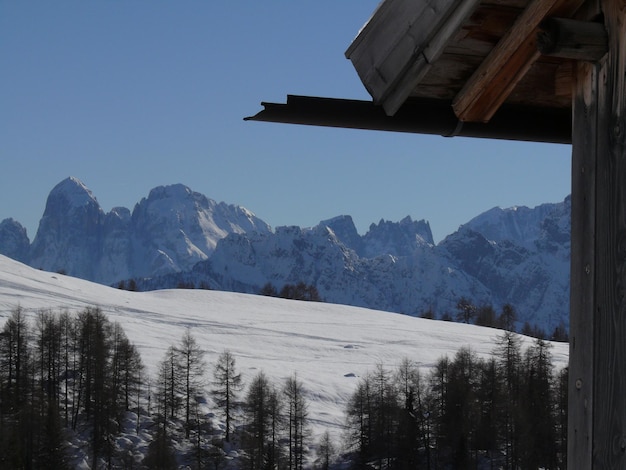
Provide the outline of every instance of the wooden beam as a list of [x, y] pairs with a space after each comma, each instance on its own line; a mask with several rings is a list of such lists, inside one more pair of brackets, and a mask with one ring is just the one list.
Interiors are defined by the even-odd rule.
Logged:
[[560, 18], [551, 18], [541, 23], [537, 39], [538, 49], [542, 55], [553, 57], [593, 62], [600, 60], [608, 50], [608, 37], [604, 24]]
[[454, 10], [449, 13], [447, 18], [437, 28], [425, 44], [420, 45], [414, 44], [415, 49], [409, 62], [405, 66], [396, 82], [381, 103], [387, 115], [394, 116], [429, 71], [432, 65], [441, 55], [448, 42], [460, 28], [462, 24], [478, 5], [479, 0], [463, 0], [456, 4]]
[[488, 56], [469, 79], [453, 101], [453, 108], [456, 114], [462, 121], [478, 122], [488, 122], [540, 55], [536, 45], [536, 38], [540, 23], [548, 16], [571, 16], [582, 4], [584, 0], [534, 0], [524, 11]]
[[626, 327], [626, 0], [599, 0], [608, 35], [609, 51], [598, 64], [578, 63], [573, 108], [572, 207], [570, 360], [568, 451], [568, 469], [624, 469], [626, 465]]
[[448, 41], [458, 31], [463, 21], [474, 11], [480, 0], [433, 0], [420, 2], [413, 0], [384, 0], [344, 54], [352, 62], [364, 85], [376, 103], [382, 106], [390, 117], [395, 114], [429, 70], [432, 64], [441, 54]]

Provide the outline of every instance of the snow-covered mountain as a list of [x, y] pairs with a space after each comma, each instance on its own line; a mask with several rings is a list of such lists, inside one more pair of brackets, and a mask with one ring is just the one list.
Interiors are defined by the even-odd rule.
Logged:
[[[106, 284], [129, 278], [151, 276], [187, 270], [199, 261], [204, 260], [212, 253], [218, 240], [230, 233], [249, 231], [270, 232], [270, 227], [245, 208], [215, 202], [181, 184], [157, 187], [137, 204], [131, 214], [130, 209], [118, 207], [105, 214], [91, 191], [78, 179], [70, 177], [58, 184], [50, 193], [40, 225], [27, 257], [23, 257], [31, 266], [52, 271], [61, 271], [71, 275]], [[0, 252], [12, 256], [13, 249], [2, 247]], [[21, 243], [28, 242], [24, 232]]]
[[[295, 227], [279, 227], [273, 234], [232, 234], [220, 242], [210, 259], [195, 266], [194, 272], [204, 275], [203, 279], [216, 281], [218, 288], [244, 292], [258, 292], [265, 283], [269, 282], [277, 286], [302, 282], [316, 286], [322, 298], [332, 302], [418, 315], [430, 308], [436, 311], [445, 311], [453, 307], [461, 293], [484, 302], [491, 298], [488, 288], [452, 265], [449, 259], [441, 257], [434, 246], [415, 233], [415, 227], [422, 226], [406, 220], [400, 224], [381, 223], [378, 227], [361, 238], [363, 253], [378, 253], [371, 257], [359, 256], [356, 251], [346, 246], [329, 225], [322, 224], [310, 229]], [[393, 239], [406, 239], [412, 242], [396, 249], [403, 255], [382, 254], [380, 247], [392, 248]]]
[[511, 304], [517, 309], [519, 326], [527, 322], [549, 332], [559, 325], [569, 323], [570, 200], [536, 207], [494, 208], [474, 218], [436, 245], [428, 222], [407, 217], [399, 222], [381, 220], [360, 236], [350, 216], [344, 215], [325, 220], [313, 228], [279, 227], [274, 230], [245, 208], [216, 202], [180, 184], [155, 188], [131, 210], [117, 207], [105, 214], [91, 192], [76, 178], [68, 178], [52, 189], [35, 239], [29, 249], [25, 230], [10, 218], [0, 223], [0, 252], [38, 268], [65, 273], [107, 284], [130, 278], [146, 278], [139, 283], [142, 288], [159, 289], [185, 284], [246, 293], [257, 293], [269, 282], [279, 289], [284, 285], [302, 282], [315, 286], [325, 301], [403, 313], [416, 316], [430, 310], [439, 316], [456, 313], [456, 304], [461, 297], [469, 298], [475, 305], [491, 304], [497, 311], [505, 304]]
[[549, 332], [560, 324], [569, 325], [569, 289], [571, 201], [568, 196], [562, 203], [541, 205], [533, 209], [516, 207], [504, 210], [497, 208], [486, 212], [473, 219], [440, 243], [437, 249], [448, 254], [458, 267], [490, 289], [496, 306], [508, 302], [517, 308], [521, 322], [537, 325]]
[[420, 315], [430, 310], [441, 315], [445, 313], [455, 314], [457, 301], [464, 296], [478, 306], [488, 304], [497, 310], [509, 302], [517, 309], [519, 326], [527, 322], [549, 332], [562, 323], [567, 325], [569, 312], [569, 197], [563, 203], [541, 206], [536, 214], [530, 209], [493, 210], [474, 219], [438, 244], [434, 246], [428, 223], [407, 218], [398, 223], [382, 221], [363, 236], [358, 235], [351, 219], [347, 215], [322, 222], [314, 228], [280, 227], [274, 233], [254, 234], [232, 234], [221, 240], [212, 256], [194, 267], [195, 283], [202, 281], [219, 289], [254, 293], [269, 281], [278, 288], [301, 281], [316, 286], [321, 296], [328, 301], [415, 315]]
[[[0, 326], [18, 305], [32, 320], [40, 310], [65, 311], [76, 314], [87, 307], [98, 306], [111, 322], [119, 323], [130, 340], [137, 348], [147, 368], [146, 377], [154, 377], [168, 347], [176, 343], [189, 327], [199, 347], [206, 352], [205, 361], [214, 365], [219, 355], [228, 349], [233, 355], [245, 386], [261, 370], [276, 384], [295, 374], [302, 381], [309, 406], [308, 413], [314, 443], [326, 429], [337, 443], [341, 442], [347, 404], [362, 377], [380, 365], [390, 369], [397, 367], [405, 357], [427, 372], [443, 355], [451, 356], [462, 347], [467, 346], [479, 356], [490, 357], [501, 331], [477, 326], [430, 320], [354, 307], [313, 302], [303, 302], [252, 295], [202, 290], [169, 290], [149, 292], [130, 292], [55, 273], [34, 269], [0, 255]], [[568, 346], [564, 343], [552, 343], [551, 353], [556, 367], [562, 369], [568, 362]], [[148, 443], [135, 436], [137, 452], [145, 452]], [[208, 411], [215, 413], [216, 409], [207, 391]], [[521, 337], [523, 343], [528, 346], [532, 339]], [[90, 468], [87, 464], [80, 466], [74, 468]]]

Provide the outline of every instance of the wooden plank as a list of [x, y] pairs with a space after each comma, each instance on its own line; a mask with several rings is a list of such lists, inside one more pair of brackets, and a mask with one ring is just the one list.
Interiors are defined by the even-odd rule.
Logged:
[[502, 6], [513, 7], [521, 9], [527, 7], [531, 0], [486, 0], [482, 2], [485, 5], [489, 5]]
[[623, 368], [626, 363], [626, 31], [626, 2], [622, 0], [600, 0], [609, 37], [609, 53], [599, 64], [578, 65], [574, 107], [572, 189], [572, 236], [570, 376], [568, 455], [568, 469], [626, 469], [626, 375]]
[[[538, 60], [515, 88], [507, 100], [507, 104], [513, 104], [533, 106], [545, 108], [553, 107], [560, 108], [571, 108], [572, 69], [565, 67], [561, 59], [550, 59], [548, 60]], [[475, 69], [480, 65], [480, 58], [475, 56], [462, 56], [454, 54], [450, 54], [446, 51], [442, 56], [431, 68], [411, 95], [413, 97], [444, 99], [451, 102]], [[556, 86], [557, 72], [561, 78], [559, 90]]]
[[594, 315], [594, 354], [593, 447], [593, 465], [597, 468], [626, 468], [626, 376], [624, 369], [626, 362], [626, 96], [626, 2], [622, 0], [603, 0], [601, 4], [609, 37], [609, 51], [600, 71], [598, 90], [596, 216], [596, 289]]
[[572, 80], [571, 75], [569, 78], [567, 94], [562, 88], [557, 94], [556, 85], [557, 73], [563, 62], [559, 60], [546, 61], [541, 58], [532, 65], [528, 71], [515, 87], [507, 98], [507, 104], [527, 104], [533, 106], [558, 107], [564, 107], [571, 108], [572, 104]]
[[592, 408], [594, 403], [593, 388], [593, 314], [595, 302], [595, 277], [596, 181], [597, 109], [598, 67], [586, 64], [579, 64], [577, 71], [573, 103], [572, 158], [571, 256], [570, 293], [570, 328], [568, 428], [568, 459], [569, 469], [592, 469]]
[[460, 31], [453, 39], [446, 48], [445, 53], [460, 54], [473, 56], [478, 55], [484, 59], [492, 50], [515, 22], [523, 10], [509, 7], [491, 5], [487, 6], [482, 2], [468, 20], [463, 25]]
[[386, 0], [378, 9], [353, 43], [346, 52], [346, 57], [351, 60], [364, 85], [377, 104], [381, 104], [388, 115], [393, 115], [402, 105], [427, 71], [432, 63], [437, 60], [447, 43], [478, 4], [480, 0]]
[[557, 97], [572, 97], [572, 93], [575, 74], [574, 73], [574, 68], [575, 62], [571, 61], [565, 61], [559, 65], [555, 71], [554, 76], [554, 95]]
[[453, 4], [453, 0], [443, 0], [431, 9], [430, 1], [398, 0], [384, 0], [344, 54], [352, 63], [365, 87], [377, 103], [382, 101], [389, 93], [392, 87], [413, 56], [416, 47], [422, 46], [432, 34], [434, 28], [442, 19]]
[[536, 36], [539, 24], [549, 15], [555, 15], [567, 17], [574, 13], [583, 2], [579, 0], [534, 0], [524, 11], [502, 39], [468, 81], [464, 87], [454, 100], [453, 107], [456, 114], [462, 121], [479, 122], [487, 122], [507, 98], [517, 84], [523, 77], [540, 55], [536, 47]]

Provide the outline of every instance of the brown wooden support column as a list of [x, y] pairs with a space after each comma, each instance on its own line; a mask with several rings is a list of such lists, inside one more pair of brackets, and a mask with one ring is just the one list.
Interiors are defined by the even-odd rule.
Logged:
[[626, 469], [626, 0], [600, 0], [599, 4], [604, 15], [609, 49], [605, 57], [597, 64], [578, 63], [576, 70], [576, 81], [573, 104], [572, 212], [571, 314], [568, 462], [569, 469]]

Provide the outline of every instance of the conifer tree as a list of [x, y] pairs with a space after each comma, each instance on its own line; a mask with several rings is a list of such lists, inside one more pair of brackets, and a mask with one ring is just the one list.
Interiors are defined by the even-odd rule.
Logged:
[[480, 449], [486, 451], [488, 459], [493, 459], [498, 452], [501, 441], [498, 430], [502, 408], [502, 403], [505, 398], [499, 377], [496, 358], [492, 357], [479, 363], [479, 374], [476, 393], [478, 408], [478, 421], [476, 424], [476, 432], [473, 441], [473, 445], [475, 449]]
[[308, 405], [304, 396], [304, 391], [302, 382], [294, 375], [286, 380], [283, 390], [285, 398], [286, 415], [285, 418], [287, 430], [287, 468], [290, 470], [303, 470], [304, 460], [308, 435], [307, 421], [308, 419]]
[[2, 404], [11, 408], [19, 408], [28, 395], [28, 373], [30, 357], [29, 344], [29, 329], [23, 309], [19, 306], [13, 310], [4, 325], [1, 336], [0, 366], [4, 377], [3, 398]]
[[471, 444], [475, 434], [475, 425], [478, 419], [477, 414], [475, 391], [476, 392], [477, 360], [471, 350], [463, 346], [456, 354], [448, 369], [448, 377], [445, 412], [440, 418], [443, 432], [442, 442], [444, 449], [449, 450], [452, 464], [454, 468], [469, 468], [471, 461]]
[[504, 400], [500, 417], [499, 427], [503, 442], [506, 468], [514, 468], [519, 465], [519, 448], [520, 414], [519, 401], [520, 397], [521, 377], [521, 344], [519, 336], [510, 330], [506, 330], [497, 338], [494, 353], [497, 362], [498, 374], [504, 396]]
[[242, 440], [246, 451], [248, 464], [250, 469], [254, 470], [262, 468], [264, 462], [267, 420], [266, 409], [269, 390], [269, 383], [264, 373], [260, 372], [251, 380], [245, 402], [245, 411], [246, 417], [244, 435]]
[[438, 360], [430, 374], [428, 399], [430, 415], [433, 427], [435, 453], [434, 458], [436, 467], [439, 460], [443, 460], [441, 449], [443, 449], [447, 437], [445, 428], [443, 424], [443, 420], [447, 413], [448, 399], [449, 371], [450, 362], [449, 358], [444, 356]]
[[174, 470], [178, 468], [173, 450], [169, 439], [164, 429], [158, 426], [155, 437], [148, 447], [148, 451], [143, 461], [144, 468], [147, 468], [157, 470]]
[[285, 424], [284, 410], [285, 404], [279, 392], [274, 384], [270, 384], [268, 390], [266, 410], [267, 422], [265, 461], [265, 468], [282, 468], [284, 457], [284, 452], [281, 444], [284, 439], [282, 434]]
[[372, 381], [374, 402], [373, 438], [374, 442], [374, 454], [379, 466], [386, 465], [388, 467], [394, 456], [395, 432], [399, 410], [399, 405], [396, 399], [396, 393], [391, 380], [391, 375], [380, 362], [377, 365], [372, 377]]
[[176, 349], [176, 353], [178, 358], [178, 364], [182, 377], [182, 392], [185, 416], [185, 437], [189, 438], [192, 425], [192, 402], [199, 393], [204, 383], [203, 377], [205, 366], [203, 357], [205, 352], [199, 346], [196, 340], [191, 334], [188, 328], [184, 333], [179, 345]]
[[496, 327], [497, 323], [496, 313], [492, 305], [486, 304], [477, 308], [475, 321], [476, 325], [483, 326], [492, 327]]
[[559, 468], [567, 468], [567, 444], [568, 422], [568, 390], [569, 372], [567, 367], [558, 372], [555, 384], [555, 394], [557, 417], [557, 443], [556, 448]]
[[318, 448], [318, 457], [316, 461], [316, 468], [319, 470], [329, 470], [334, 460], [335, 448], [332, 441], [327, 429], [322, 435], [319, 441]]
[[157, 406], [157, 415], [165, 434], [167, 432], [167, 427], [169, 420], [176, 418], [181, 405], [181, 372], [178, 367], [176, 349], [171, 345], [167, 350], [161, 362], [159, 363], [157, 380], [155, 386]]
[[470, 300], [462, 296], [457, 303], [456, 307], [457, 311], [457, 316], [456, 314], [457, 321], [469, 324], [473, 320], [476, 315], [476, 307], [472, 304]]
[[239, 392], [242, 390], [242, 381], [241, 374], [236, 371], [235, 357], [228, 351], [224, 351], [218, 358], [217, 362], [214, 369], [214, 386], [213, 393], [216, 398], [217, 404], [223, 409], [226, 421], [225, 426], [225, 440], [229, 443], [233, 419], [233, 410], [237, 402]]
[[395, 440], [395, 463], [397, 468], [408, 470], [418, 468], [420, 444], [427, 445], [424, 433], [424, 403], [420, 372], [416, 365], [407, 358], [404, 358], [397, 370], [395, 376], [395, 384], [399, 401], [398, 427]]
[[513, 305], [507, 303], [502, 307], [502, 311], [498, 322], [501, 328], [511, 332], [515, 332], [515, 323], [517, 320], [517, 313]]
[[552, 391], [553, 376], [551, 356], [549, 350], [549, 345], [541, 339], [537, 339], [532, 346], [527, 349], [525, 356], [523, 390], [519, 397], [523, 415], [520, 444], [522, 465], [526, 468], [556, 468], [557, 464], [556, 448], [555, 444], [557, 440], [556, 433], [555, 407]]
[[370, 374], [368, 374], [360, 379], [355, 391], [352, 395], [348, 403], [347, 412], [347, 424], [348, 434], [347, 438], [348, 448], [355, 454], [354, 463], [357, 468], [365, 466], [372, 455], [373, 433], [373, 424], [374, 418], [373, 411], [372, 380]]

